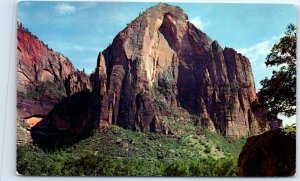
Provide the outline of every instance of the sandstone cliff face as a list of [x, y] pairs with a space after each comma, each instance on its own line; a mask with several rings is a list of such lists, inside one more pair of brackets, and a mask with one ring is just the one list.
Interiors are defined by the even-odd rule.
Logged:
[[251, 137], [249, 138], [244, 146], [239, 158], [238, 164], [239, 168], [239, 176], [294, 176], [296, 169], [296, 136], [284, 131], [281, 129], [276, 129], [264, 133], [260, 135]]
[[84, 73], [75, 69], [70, 61], [65, 56], [50, 49], [45, 44], [23, 27], [19, 21], [17, 24], [17, 109], [18, 113], [17, 122], [18, 126], [17, 135], [18, 143], [29, 141], [28, 139], [23, 140], [24, 136], [20, 136], [27, 130], [22, 129], [22, 125], [25, 127], [31, 127], [43, 119], [42, 118], [50, 112], [56, 103], [64, 97], [69, 96], [86, 89], [91, 89], [91, 84], [88, 76]]
[[159, 117], [164, 113], [156, 103], [157, 95], [157, 87], [163, 97], [163, 101], [169, 106], [181, 107], [187, 110], [192, 114], [201, 114], [201, 125], [207, 125], [212, 130], [218, 130], [225, 135], [236, 138], [266, 131], [268, 127], [265, 121], [257, 117], [262, 114], [254, 112], [252, 108], [257, 102], [254, 82], [250, 63], [248, 59], [231, 48], [222, 49], [216, 40], [214, 41], [188, 21], [188, 17], [181, 8], [161, 3], [150, 8], [134, 20], [122, 31], [117, 35], [110, 46], [99, 54], [95, 75], [95, 79], [93, 91], [94, 100], [92, 106], [97, 109], [91, 118], [103, 125], [117, 124], [129, 129], [145, 131], [155, 131], [163, 128]]

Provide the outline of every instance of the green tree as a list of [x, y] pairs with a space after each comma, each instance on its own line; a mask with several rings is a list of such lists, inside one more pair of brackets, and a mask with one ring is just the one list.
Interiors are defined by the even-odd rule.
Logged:
[[295, 115], [296, 111], [296, 41], [296, 29], [295, 25], [291, 24], [287, 26], [285, 34], [278, 43], [274, 44], [273, 48], [266, 58], [266, 62], [265, 63], [267, 67], [275, 66], [280, 67], [278, 71], [273, 71], [273, 74], [271, 78], [266, 78], [260, 82], [262, 87], [258, 94], [260, 100], [262, 104], [268, 108], [269, 112], [268, 118], [271, 120], [278, 119], [278, 114], [282, 114], [289, 117]]

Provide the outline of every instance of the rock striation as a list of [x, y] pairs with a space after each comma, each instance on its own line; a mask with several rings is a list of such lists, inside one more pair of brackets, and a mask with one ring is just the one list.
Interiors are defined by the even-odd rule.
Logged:
[[[99, 54], [94, 80], [93, 94], [94, 100], [91, 107], [96, 109], [91, 117], [102, 126], [116, 124], [128, 129], [144, 131], [157, 131], [164, 128], [159, 116], [165, 114], [156, 101], [163, 101], [169, 106], [184, 108], [192, 114], [201, 114], [201, 125], [207, 125], [212, 130], [218, 130], [224, 135], [235, 138], [261, 133], [269, 129], [263, 111], [254, 109], [258, 103], [251, 66], [248, 59], [231, 48], [222, 48], [219, 44], [193, 25], [181, 8], [162, 3], [160, 3], [148, 9], [134, 20], [114, 38], [112, 44]], [[162, 95], [161, 100], [157, 100], [157, 92]]]
[[79, 139], [86, 136], [97, 127], [106, 128], [113, 124], [137, 131], [148, 131], [168, 133], [176, 135], [181, 135], [175, 130], [171, 130], [171, 126], [162, 119], [169, 114], [170, 110], [184, 111], [196, 118], [195, 125], [200, 125], [206, 127], [212, 131], [217, 131], [228, 137], [237, 138], [262, 133], [269, 129], [266, 117], [266, 110], [261, 109], [256, 94], [250, 62], [247, 58], [231, 48], [222, 48], [219, 44], [189, 22], [187, 16], [181, 8], [162, 3], [158, 4], [148, 9], [134, 20], [114, 38], [112, 44], [99, 54], [95, 71], [91, 76], [92, 86], [88, 76], [83, 72], [76, 70], [68, 58], [59, 53], [54, 51], [18, 23], [17, 72], [18, 143], [25, 142], [30, 139], [29, 130], [34, 141], [42, 146], [53, 148], [75, 143]]
[[83, 72], [75, 69], [70, 60], [60, 53], [54, 51], [47, 46], [34, 35], [32, 34], [18, 22], [17, 25], [17, 113], [18, 111], [17, 120], [17, 142], [21, 144], [30, 141], [30, 136], [24, 136], [24, 134], [29, 134], [29, 131], [23, 128], [31, 129], [30, 128], [42, 120], [42, 118], [50, 112], [56, 103], [60, 101], [64, 97], [68, 97], [76, 93], [86, 89], [91, 89], [91, 84], [88, 76]]

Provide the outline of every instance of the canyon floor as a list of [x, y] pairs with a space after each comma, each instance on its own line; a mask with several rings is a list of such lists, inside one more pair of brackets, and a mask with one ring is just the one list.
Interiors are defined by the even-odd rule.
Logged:
[[107, 128], [100, 128], [95, 130], [85, 138], [70, 146], [53, 145], [49, 147], [33, 144], [18, 146], [17, 151], [17, 170], [19, 174], [29, 176], [39, 175], [50, 176], [237, 176], [239, 171], [238, 164], [239, 155], [248, 138], [233, 139], [224, 137], [220, 133], [212, 131], [197, 124], [198, 116], [181, 109], [167, 108], [168, 115], [160, 118], [170, 125], [169, 130], [157, 132], [144, 132], [125, 129], [116, 125], [112, 125]]
[[17, 169], [19, 174], [24, 175], [45, 175], [85, 176], [83, 175], [92, 176], [237, 176], [238, 172], [238, 157], [247, 139], [232, 140], [227, 139], [217, 133], [201, 128], [192, 130], [177, 138], [172, 135], [165, 135], [160, 133], [142, 132], [137, 132], [129, 130], [116, 126], [112, 126], [109, 128], [95, 131], [89, 138], [80, 141], [76, 144], [67, 148], [62, 148], [54, 151], [48, 150], [44, 150], [36, 146], [31, 145], [18, 147], [17, 154]]

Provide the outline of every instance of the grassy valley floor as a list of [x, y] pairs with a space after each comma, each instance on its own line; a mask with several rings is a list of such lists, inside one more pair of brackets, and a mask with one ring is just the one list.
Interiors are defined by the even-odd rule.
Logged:
[[171, 135], [166, 135], [159, 133], [150, 133], [138, 132], [127, 130], [117, 126], [112, 126], [108, 129], [96, 130], [92, 136], [70, 147], [64, 148], [54, 151], [43, 150], [36, 146], [32, 145], [17, 147], [17, 170], [20, 175], [47, 175], [82, 176], [236, 176], [238, 172], [237, 162], [239, 154], [247, 139], [234, 140], [230, 140], [216, 133], [196, 127], [177, 138]]

